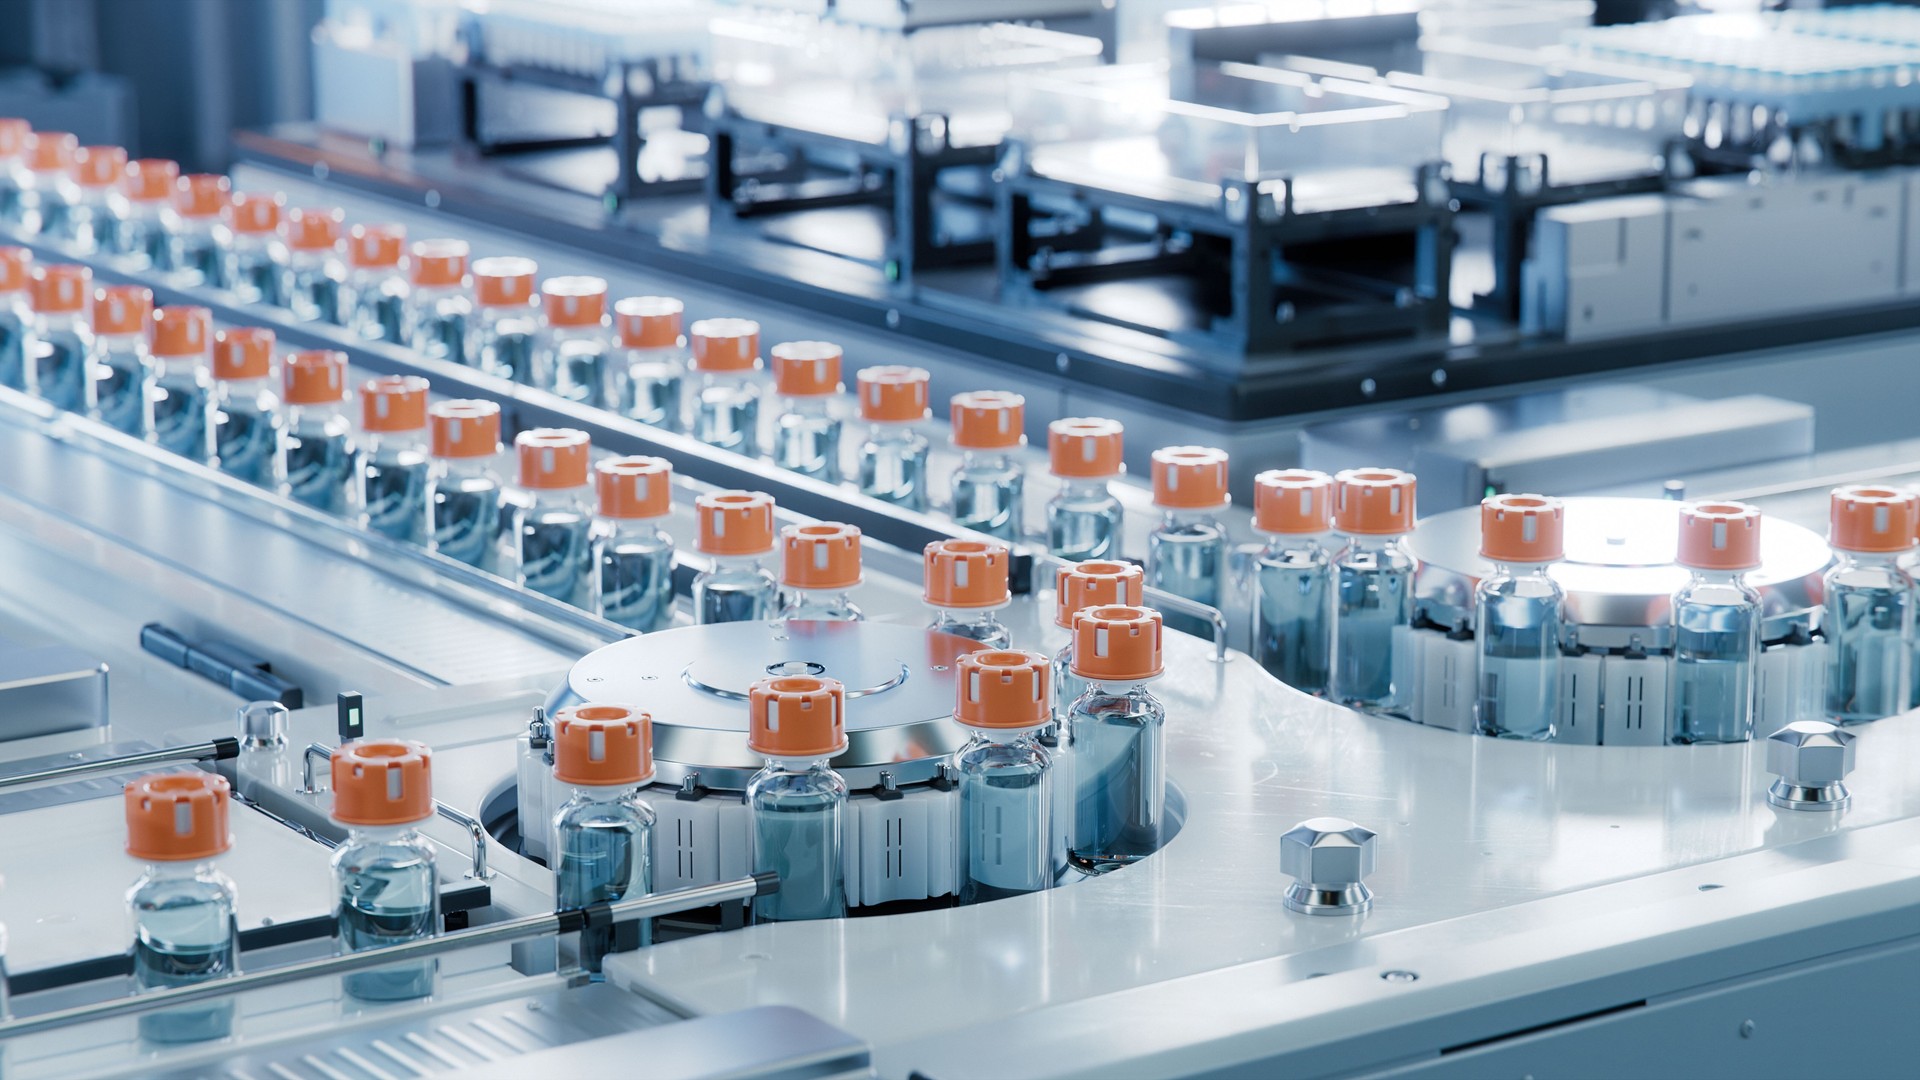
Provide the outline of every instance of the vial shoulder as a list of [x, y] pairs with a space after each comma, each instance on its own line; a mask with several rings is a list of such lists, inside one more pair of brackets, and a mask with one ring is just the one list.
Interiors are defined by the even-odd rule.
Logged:
[[975, 772], [1013, 770], [1039, 771], [1051, 765], [1051, 757], [1045, 748], [1029, 738], [1008, 742], [998, 741], [976, 736], [956, 754], [955, 766], [962, 772]]
[[657, 817], [651, 808], [632, 792], [615, 799], [591, 799], [576, 793], [555, 816], [555, 826], [562, 829], [595, 826], [626, 826], [636, 831], [652, 827]]
[[237, 888], [231, 880], [217, 871], [206, 871], [187, 876], [144, 875], [129, 888], [127, 899], [129, 906], [137, 910], [158, 910], [208, 904], [234, 905], [237, 900]]
[[827, 801], [848, 796], [848, 787], [840, 774], [829, 768], [811, 768], [804, 770], [794, 770], [776, 764], [766, 766], [749, 781], [746, 794], [750, 802], [761, 803], [786, 799]]
[[410, 831], [404, 836], [350, 839], [335, 850], [331, 862], [336, 870], [354, 873], [369, 871], [389, 872], [415, 868], [431, 872], [435, 860], [431, 845], [419, 833]]
[[1676, 593], [1673, 602], [1676, 607], [1691, 606], [1726, 608], [1759, 607], [1762, 599], [1757, 589], [1743, 579], [1728, 581], [1694, 579], [1684, 586]]
[[1878, 563], [1858, 563], [1846, 561], [1829, 570], [1824, 577], [1824, 583], [1830, 591], [1892, 593], [1912, 592], [1915, 588], [1914, 578], [1905, 570], [1892, 562]]

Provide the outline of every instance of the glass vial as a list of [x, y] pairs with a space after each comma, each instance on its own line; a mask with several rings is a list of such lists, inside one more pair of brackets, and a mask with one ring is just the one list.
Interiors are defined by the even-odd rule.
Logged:
[[852, 601], [848, 592], [862, 582], [861, 533], [857, 527], [836, 523], [822, 523], [810, 525], [789, 525], [780, 530], [784, 564], [781, 583], [785, 590], [780, 615], [782, 619], [808, 621], [861, 621], [865, 615]]
[[[1061, 567], [1056, 574], [1056, 602], [1055, 625], [1068, 633], [1067, 640], [1055, 654], [1051, 663], [1052, 709], [1061, 717], [1085, 688], [1086, 682], [1071, 672], [1074, 643], [1072, 631], [1074, 615], [1087, 608], [1119, 605], [1139, 607], [1142, 603], [1144, 576], [1140, 567], [1131, 563], [1100, 560], [1088, 560]], [[1070, 736], [1061, 732], [1062, 746], [1070, 742]]]
[[1822, 628], [1827, 644], [1826, 714], [1838, 723], [1858, 723], [1882, 718], [1907, 710], [1914, 671], [1910, 670], [1916, 610], [1915, 582], [1899, 562], [1912, 548], [1916, 526], [1920, 524], [1920, 495], [1878, 485], [1855, 485], [1835, 489], [1831, 495], [1830, 544], [1837, 554], [1837, 564], [1825, 573]]
[[1475, 633], [1478, 664], [1477, 730], [1480, 734], [1511, 739], [1543, 741], [1554, 737], [1559, 704], [1564, 592], [1547, 570], [1564, 555], [1564, 506], [1558, 500], [1539, 495], [1503, 494], [1484, 499], [1481, 509], [1481, 557], [1493, 562], [1493, 572], [1480, 580], [1475, 591]]
[[[553, 720], [554, 779], [573, 790], [553, 818], [553, 863], [557, 911], [636, 898], [653, 892], [652, 835], [656, 816], [639, 792], [654, 777], [650, 718], [644, 713], [617, 705], [586, 704], [558, 711]], [[605, 955], [651, 944], [651, 920], [634, 920], [607, 927], [580, 931], [579, 967], [599, 981]]]
[[192, 174], [181, 177], [176, 187], [174, 207], [179, 219], [179, 261], [175, 272], [185, 285], [222, 289], [232, 288], [233, 279], [233, 237], [224, 219], [231, 197], [231, 182], [225, 175]]
[[31, 177], [26, 167], [25, 148], [32, 135], [31, 125], [24, 118], [0, 118], [0, 227], [17, 230], [23, 222], [27, 194], [31, 189]]
[[360, 443], [355, 471], [359, 486], [358, 500], [365, 528], [397, 540], [424, 545], [428, 538], [428, 492], [431, 467], [427, 441], [429, 383], [418, 376], [386, 376], [365, 381], [360, 391], [363, 438]]
[[113, 256], [123, 252], [123, 239], [130, 212], [129, 203], [121, 188], [127, 174], [128, 156], [126, 149], [114, 146], [80, 147], [75, 159], [73, 175], [80, 191], [76, 217], [83, 227], [76, 230], [75, 249]]
[[283, 235], [289, 252], [288, 292], [285, 305], [297, 320], [343, 326], [346, 320], [344, 304], [348, 271], [339, 254], [344, 225], [344, 213], [337, 208], [295, 208], [286, 214]]
[[602, 392], [603, 406], [640, 423], [675, 432], [683, 430], [683, 388], [690, 358], [683, 332], [684, 308], [680, 300], [667, 297], [643, 296], [625, 298], [615, 304], [616, 351], [606, 368], [606, 383]]
[[69, 133], [37, 132], [28, 138], [26, 157], [31, 180], [22, 221], [23, 232], [38, 235], [44, 241], [69, 250], [91, 250], [93, 233], [81, 205], [81, 192], [72, 175], [78, 148], [77, 137]]
[[1255, 477], [1255, 529], [1269, 539], [1254, 560], [1251, 639], [1253, 655], [1266, 671], [1290, 686], [1313, 695], [1327, 692], [1334, 620], [1334, 587], [1331, 555], [1329, 549], [1333, 479], [1324, 473], [1306, 470], [1270, 470]]
[[156, 445], [197, 462], [213, 462], [217, 395], [212, 370], [212, 323], [209, 309], [193, 306], [166, 306], [154, 310], [150, 347], [158, 370], [153, 405], [153, 432]]
[[1075, 615], [1072, 672], [1088, 685], [1069, 707], [1065, 719], [1071, 743], [1076, 791], [1071, 859], [1076, 866], [1096, 873], [1148, 856], [1160, 846], [1165, 822], [1165, 710], [1145, 685], [1162, 673], [1162, 619], [1153, 609], [1117, 605], [1084, 609]]
[[777, 872], [781, 885], [778, 892], [754, 900], [755, 922], [774, 922], [845, 917], [848, 908], [842, 857], [843, 832], [848, 790], [844, 779], [830, 767], [830, 760], [847, 749], [844, 687], [834, 679], [791, 676], [763, 679], [750, 687], [748, 749], [766, 758], [766, 765], [749, 782], [746, 794], [752, 822], [754, 872]]
[[290, 352], [283, 361], [283, 396], [287, 411], [287, 428], [284, 440], [286, 480], [291, 498], [326, 513], [352, 519], [358, 519], [360, 487], [355, 466], [359, 451], [349, 412], [348, 361], [345, 353], [329, 350]]
[[1012, 602], [1009, 581], [1010, 548], [994, 541], [947, 540], [932, 542], [923, 550], [924, 601], [935, 612], [930, 630], [970, 639], [995, 650], [1010, 647], [1010, 630], [1000, 621], [998, 613]]
[[771, 457], [780, 468], [836, 485], [841, 479], [840, 445], [841, 421], [835, 410], [835, 400], [844, 389], [840, 380], [841, 348], [826, 342], [803, 341], [780, 343], [771, 349], [779, 407], [773, 425]]
[[172, 203], [181, 177], [177, 162], [161, 159], [140, 159], [128, 163], [123, 190], [128, 200], [128, 215], [119, 244], [120, 252], [133, 269], [149, 269], [164, 273], [176, 272], [182, 264], [182, 222]]
[[397, 223], [352, 226], [347, 245], [349, 267], [345, 293], [346, 325], [362, 338], [404, 345], [408, 343], [409, 282], [402, 266], [406, 240], [405, 228]]
[[273, 331], [262, 328], [233, 328], [215, 334], [213, 372], [215, 381], [214, 448], [220, 470], [257, 485], [278, 490], [286, 475], [286, 435], [284, 410], [272, 377]]
[[591, 447], [587, 432], [570, 429], [534, 429], [520, 433], [515, 439], [519, 487], [525, 497], [510, 508], [514, 564], [520, 585], [584, 610], [590, 606], [594, 567], [591, 540], [595, 503], [591, 482]]
[[859, 414], [869, 427], [858, 452], [858, 485], [862, 494], [922, 513], [928, 508], [927, 477], [929, 442], [916, 427], [929, 417], [929, 373], [923, 369], [903, 366], [881, 366], [861, 370], [856, 377]]
[[476, 297], [475, 331], [467, 361], [489, 375], [529, 385], [534, 384], [533, 352], [539, 325], [538, 310], [533, 303], [538, 265], [531, 259], [507, 256], [477, 259], [472, 265]]
[[[4, 245], [0, 250], [0, 386], [19, 391], [27, 391], [28, 349], [33, 317], [30, 289], [32, 278], [32, 255], [28, 248]], [[4, 137], [5, 126], [0, 126], [0, 138]]]
[[1386, 715], [1406, 715], [1413, 689], [1396, 681], [1396, 650], [1403, 648], [1412, 620], [1414, 559], [1404, 549], [1403, 538], [1415, 528], [1416, 480], [1412, 474], [1393, 469], [1371, 468], [1341, 471], [1334, 479], [1334, 526], [1346, 543], [1334, 559], [1335, 598], [1335, 638], [1329, 696], [1340, 704]]
[[594, 468], [600, 516], [593, 529], [594, 610], [602, 617], [644, 634], [671, 626], [675, 594], [673, 576], [675, 543], [662, 526], [671, 509], [671, 466], [664, 458], [631, 456], [605, 459]]
[[950, 404], [953, 447], [960, 452], [963, 460], [951, 479], [952, 520], [959, 526], [1013, 543], [1021, 540], [1023, 533], [1024, 470], [1012, 454], [1024, 444], [1024, 398], [1018, 394], [995, 391], [978, 391], [955, 395]]
[[696, 321], [690, 329], [693, 363], [696, 379], [690, 429], [693, 436], [704, 443], [750, 457], [760, 454], [760, 404], [762, 393], [757, 372], [759, 367], [759, 324], [747, 319], [721, 318]]
[[[128, 854], [148, 865], [126, 896], [133, 932], [133, 980], [137, 992], [194, 985], [238, 974], [237, 896], [233, 883], [215, 868], [214, 860], [233, 846], [229, 825], [230, 788], [226, 780], [208, 772], [188, 771], [142, 776], [127, 785], [124, 796]], [[234, 999], [230, 997], [140, 1015], [137, 1027], [143, 1039], [159, 1043], [181, 1043], [225, 1038], [233, 1033]]]
[[1052, 818], [1055, 809], [1053, 756], [1039, 739], [1051, 719], [1048, 659], [1040, 654], [984, 650], [963, 655], [956, 662], [956, 722], [972, 730], [969, 741], [953, 755], [952, 766], [959, 784], [959, 901], [964, 905], [1049, 889], [1066, 868], [1060, 832]]
[[410, 265], [412, 285], [407, 321], [411, 349], [427, 358], [467, 365], [475, 322], [468, 268], [470, 251], [467, 242], [455, 239], [428, 239], [412, 244]]
[[226, 209], [226, 220], [232, 235], [232, 251], [230, 289], [242, 304], [263, 304], [277, 308], [288, 308], [292, 290], [290, 252], [280, 235], [285, 199], [278, 193], [234, 193]]
[[1672, 673], [1669, 682], [1669, 739], [1682, 744], [1741, 742], [1752, 738], [1756, 691], [1756, 668], [1762, 643], [1762, 610], [1760, 594], [1744, 579], [1747, 572], [1760, 566], [1760, 511], [1740, 503], [1685, 504], [1679, 514], [1678, 564], [1690, 571], [1690, 581], [1672, 597], [1673, 643]]
[[[362, 740], [337, 748], [332, 755], [333, 820], [349, 828], [348, 837], [332, 854], [337, 945], [342, 954], [384, 947], [435, 936], [440, 930], [440, 895], [433, 848], [416, 828], [436, 814], [431, 785], [431, 750], [419, 743], [397, 740]], [[430, 996], [435, 988], [438, 960], [431, 957], [343, 975], [342, 987], [350, 997], [366, 1001], [411, 1000]]]
[[503, 484], [494, 467], [500, 451], [501, 413], [496, 402], [478, 400], [451, 400], [434, 403], [429, 409], [432, 458], [429, 477], [429, 540], [435, 552], [491, 573], [496, 569], [503, 514]]
[[[1223, 607], [1224, 582], [1229, 566], [1229, 540], [1226, 526], [1219, 516], [1229, 504], [1228, 483], [1229, 458], [1224, 451], [1208, 447], [1186, 446], [1159, 449], [1152, 454], [1154, 502], [1164, 516], [1149, 537], [1145, 584], [1216, 609]], [[1198, 636], [1211, 637], [1215, 631], [1209, 622], [1195, 616], [1176, 613], [1167, 617], [1168, 625]]]
[[1123, 518], [1122, 505], [1109, 489], [1109, 483], [1123, 471], [1124, 429], [1118, 421], [1096, 418], [1070, 418], [1053, 421], [1048, 428], [1050, 468], [1062, 486], [1046, 505], [1048, 549], [1053, 556], [1075, 562], [1089, 559], [1110, 560], [1120, 558]]
[[96, 290], [93, 303], [94, 352], [91, 361], [95, 391], [96, 414], [102, 422], [126, 434], [146, 439], [153, 432], [153, 410], [158, 367], [149, 347], [153, 308], [151, 291], [139, 285], [109, 285]]
[[758, 492], [726, 491], [698, 497], [695, 504], [698, 522], [697, 551], [713, 560], [711, 568], [696, 575], [691, 588], [696, 622], [700, 625], [774, 618], [778, 609], [778, 583], [763, 561], [775, 551], [774, 503], [772, 497]]
[[542, 327], [534, 346], [532, 384], [574, 402], [601, 405], [600, 394], [613, 350], [607, 324], [607, 284], [604, 279], [588, 276], [563, 276], [546, 279], [540, 286], [542, 301]]
[[93, 350], [93, 335], [85, 315], [91, 295], [91, 271], [78, 265], [50, 265], [35, 270], [31, 291], [34, 316], [24, 369], [28, 390], [57, 408], [72, 412], [90, 412], [95, 404], [90, 360]]

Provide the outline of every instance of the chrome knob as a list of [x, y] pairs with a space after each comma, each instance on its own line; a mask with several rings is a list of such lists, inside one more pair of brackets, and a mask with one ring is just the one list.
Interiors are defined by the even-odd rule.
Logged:
[[259, 751], [274, 751], [286, 747], [289, 722], [289, 710], [278, 701], [254, 701], [240, 706], [236, 711], [236, 720], [243, 749]]
[[1769, 770], [1778, 777], [1768, 790], [1768, 802], [1773, 806], [1792, 810], [1836, 811], [1844, 809], [1852, 798], [1842, 780], [1855, 768], [1855, 736], [1826, 721], [1803, 720], [1791, 723], [1767, 737], [1767, 763]]
[[1350, 821], [1330, 816], [1306, 820], [1284, 834], [1281, 839], [1281, 869], [1294, 880], [1282, 898], [1287, 909], [1310, 915], [1355, 915], [1370, 908], [1373, 896], [1363, 879], [1376, 868], [1375, 833]]

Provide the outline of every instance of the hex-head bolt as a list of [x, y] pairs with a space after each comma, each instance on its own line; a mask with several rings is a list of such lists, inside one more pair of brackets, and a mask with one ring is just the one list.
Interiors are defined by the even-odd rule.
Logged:
[[236, 721], [243, 749], [253, 751], [278, 751], [286, 746], [290, 711], [279, 701], [253, 701], [236, 708]]
[[1375, 869], [1375, 832], [1347, 820], [1330, 816], [1306, 820], [1284, 834], [1281, 839], [1281, 871], [1295, 879], [1282, 898], [1287, 909], [1310, 915], [1357, 915], [1371, 907], [1372, 895], [1363, 879]]
[[1840, 811], [1848, 805], [1851, 797], [1843, 781], [1854, 768], [1856, 759], [1855, 736], [1826, 721], [1804, 720], [1791, 723], [1767, 737], [1767, 762], [1769, 770], [1778, 777], [1767, 792], [1768, 803], [1779, 808], [1815, 811]]

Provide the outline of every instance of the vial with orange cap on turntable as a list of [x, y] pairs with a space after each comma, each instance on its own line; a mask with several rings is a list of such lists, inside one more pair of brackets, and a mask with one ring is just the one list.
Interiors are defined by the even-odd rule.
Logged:
[[[1182, 446], [1159, 449], [1152, 454], [1152, 477], [1155, 506], [1162, 511], [1162, 520], [1149, 536], [1146, 569], [1146, 585], [1216, 608], [1222, 607], [1223, 587], [1229, 564], [1229, 540], [1227, 526], [1220, 516], [1229, 504], [1228, 483], [1229, 458], [1225, 451], [1210, 447]], [[1199, 635], [1211, 634], [1211, 627], [1196, 617], [1181, 612], [1168, 620], [1175, 628]]]
[[[656, 818], [653, 810], [638, 794], [654, 776], [651, 716], [625, 705], [585, 704], [560, 710], [553, 719], [554, 778], [574, 791], [553, 817], [552, 864], [555, 876], [556, 908], [566, 910], [636, 898], [652, 891], [652, 832]], [[584, 970], [598, 979], [604, 954], [650, 943], [651, 921], [645, 920], [610, 928], [592, 928], [581, 931], [580, 963]]]
[[1547, 570], [1564, 556], [1564, 505], [1557, 499], [1531, 494], [1499, 494], [1484, 499], [1481, 509], [1481, 556], [1493, 562], [1494, 572], [1480, 580], [1475, 591], [1475, 630], [1478, 658], [1477, 731], [1501, 738], [1541, 741], [1553, 738], [1559, 698], [1564, 592]]
[[845, 687], [835, 679], [809, 676], [778, 676], [760, 680], [750, 687], [748, 748], [767, 762], [747, 785], [746, 797], [752, 820], [754, 871], [778, 873], [780, 890], [755, 900], [754, 916], [760, 922], [842, 918], [847, 911], [842, 845], [848, 790], [845, 780], [830, 766], [831, 759], [847, 750]]
[[1674, 636], [1669, 690], [1668, 739], [1681, 744], [1742, 742], [1752, 739], [1757, 688], [1757, 667], [1762, 645], [1762, 600], [1756, 589], [1746, 579], [1746, 573], [1761, 566], [1760, 543], [1762, 516], [1755, 507], [1734, 502], [1688, 504], [1680, 509], [1677, 564], [1690, 571], [1690, 580], [1671, 599], [1671, 616]]
[[1163, 621], [1159, 612], [1148, 608], [1117, 604], [1084, 608], [1073, 617], [1074, 649], [1070, 672], [1088, 685], [1068, 708], [1065, 722], [1070, 734], [1076, 791], [1071, 861], [1082, 869], [1098, 872], [1128, 864], [1159, 849], [1165, 822], [1165, 708], [1147, 687], [1163, 673]]
[[965, 654], [955, 662], [956, 690], [955, 721], [971, 730], [971, 739], [953, 755], [953, 767], [959, 778], [959, 831], [960, 903], [975, 903], [1048, 889], [1064, 869], [1064, 850], [1058, 850], [1061, 832], [1051, 819], [1055, 806], [1053, 756], [1039, 738], [1052, 719], [1048, 658], [1038, 653], [985, 650]]
[[1318, 694], [1326, 691], [1330, 673], [1334, 608], [1331, 537], [1333, 478], [1324, 473], [1300, 469], [1262, 471], [1255, 479], [1254, 530], [1267, 536], [1267, 544], [1254, 558], [1253, 571], [1251, 652], [1264, 669], [1285, 683], [1307, 693]]
[[1916, 528], [1920, 528], [1920, 494], [1883, 485], [1849, 485], [1832, 491], [1829, 542], [1839, 559], [1826, 574], [1822, 631], [1827, 643], [1827, 715], [1838, 723], [1861, 723], [1905, 711], [1912, 697], [1906, 686], [1920, 675], [1911, 669], [1916, 601], [1915, 582], [1899, 561], [1912, 547]]
[[724, 491], [701, 496], [696, 500], [697, 550], [712, 560], [711, 567], [696, 576], [691, 588], [696, 622], [700, 624], [763, 620], [778, 614], [778, 581], [762, 561], [776, 552], [773, 497], [760, 492]]
[[1335, 476], [1333, 523], [1346, 543], [1334, 560], [1336, 598], [1335, 637], [1328, 696], [1341, 704], [1385, 715], [1405, 715], [1414, 688], [1396, 680], [1396, 650], [1411, 647], [1406, 640], [1413, 614], [1416, 561], [1403, 545], [1415, 524], [1416, 477], [1391, 467], [1344, 470]]

